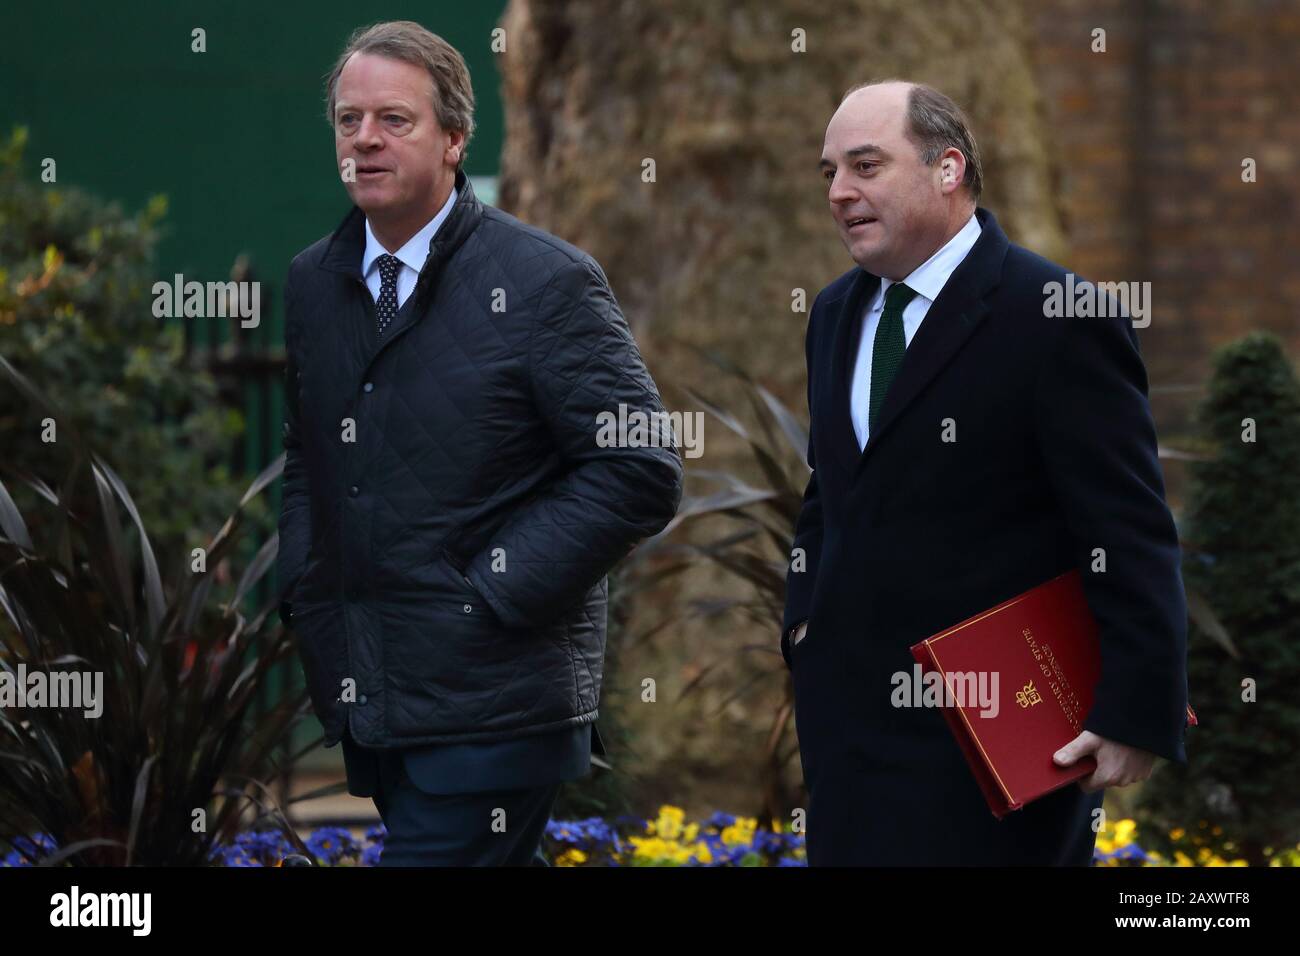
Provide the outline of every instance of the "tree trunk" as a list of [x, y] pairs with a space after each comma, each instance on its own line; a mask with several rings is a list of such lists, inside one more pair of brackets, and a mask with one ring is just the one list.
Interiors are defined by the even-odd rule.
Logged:
[[[589, 0], [581, 3], [512, 0], [502, 20], [507, 44], [501, 63], [506, 132], [498, 194], [503, 208], [580, 246], [600, 260], [641, 345], [649, 351], [666, 336], [720, 350], [783, 395], [797, 399], [805, 376], [800, 352], [807, 315], [792, 312], [792, 289], [805, 289], [809, 305], [817, 290], [853, 265], [830, 220], [824, 183], [816, 168], [827, 123], [845, 89], [859, 82], [895, 76], [929, 82], [955, 98], [971, 117], [984, 160], [986, 189], [981, 203], [993, 209], [1010, 237], [1053, 259], [1064, 255], [1063, 231], [1040, 120], [1040, 104], [1025, 43], [1021, 3], [1003, 0], [971, 5], [963, 0], [862, 0], [828, 5], [797, 0], [703, 3], [694, 0]], [[797, 29], [806, 37], [806, 52], [794, 52]], [[647, 159], [654, 162], [654, 182], [642, 181]]]

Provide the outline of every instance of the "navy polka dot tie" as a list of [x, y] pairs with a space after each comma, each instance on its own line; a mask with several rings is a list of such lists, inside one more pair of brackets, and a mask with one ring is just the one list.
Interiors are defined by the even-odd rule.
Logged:
[[381, 336], [398, 311], [398, 306], [396, 282], [401, 263], [396, 257], [385, 253], [380, 255], [376, 260], [381, 274], [381, 288], [377, 303], [378, 328]]

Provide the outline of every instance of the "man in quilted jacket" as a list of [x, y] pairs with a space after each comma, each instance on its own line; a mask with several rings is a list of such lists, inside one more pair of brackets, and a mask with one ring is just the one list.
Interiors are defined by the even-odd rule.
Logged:
[[340, 175], [354, 206], [337, 229], [294, 257], [286, 285], [285, 488], [279, 526], [280, 616], [296, 633], [309, 690], [328, 747], [342, 742], [350, 793], [373, 797], [388, 831], [381, 865], [520, 865], [545, 861], [538, 848], [560, 785], [589, 771], [602, 677], [609, 570], [642, 539], [660, 531], [675, 514], [682, 492], [682, 458], [671, 428], [641, 429], [611, 441], [599, 422], [635, 414], [663, 424], [668, 416], [599, 265], [587, 253], [479, 202], [462, 168], [473, 127], [473, 96], [465, 61], [454, 48], [416, 23], [397, 20], [354, 33], [328, 81], [328, 109]]

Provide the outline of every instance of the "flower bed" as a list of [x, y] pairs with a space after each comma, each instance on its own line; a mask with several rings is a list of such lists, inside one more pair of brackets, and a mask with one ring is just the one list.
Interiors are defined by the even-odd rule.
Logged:
[[[780, 829], [758, 829], [758, 820], [717, 812], [701, 822], [686, 822], [682, 809], [663, 805], [653, 821], [625, 815], [610, 821], [597, 817], [573, 821], [549, 821], [542, 848], [556, 866], [806, 866], [803, 835]], [[1202, 821], [1205, 837], [1178, 828], [1169, 834], [1176, 848], [1172, 859], [1144, 850], [1137, 841], [1137, 824], [1127, 818], [1101, 830], [1095, 843], [1094, 866], [1246, 866], [1244, 859], [1226, 860], [1202, 845], [1217, 829]], [[373, 866], [379, 861], [386, 831], [381, 825], [369, 828], [360, 841], [344, 828], [330, 827], [313, 830], [304, 840], [317, 866]], [[278, 866], [297, 851], [281, 832], [265, 830], [243, 832], [231, 843], [219, 847], [210, 858], [215, 866]], [[0, 860], [0, 866], [31, 866], [29, 857], [46, 855], [57, 848], [46, 834], [23, 842], [27, 856], [15, 850]], [[1300, 845], [1273, 855], [1270, 866], [1300, 866]]]

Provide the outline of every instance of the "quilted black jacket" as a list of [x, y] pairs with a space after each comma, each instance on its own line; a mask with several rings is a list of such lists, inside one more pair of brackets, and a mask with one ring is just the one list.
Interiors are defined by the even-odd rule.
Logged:
[[600, 694], [606, 627], [607, 573], [640, 539], [660, 531], [675, 513], [682, 494], [682, 456], [675, 446], [602, 447], [597, 438], [600, 412], [664, 413], [660, 397], [598, 264], [583, 251], [478, 201], [464, 173], [457, 175], [458, 200], [436, 235], [415, 289], [381, 337], [360, 266], [365, 242], [363, 213], [355, 206], [336, 231], [294, 257], [286, 285], [286, 384], [284, 497], [279, 524], [280, 615], [295, 630], [310, 694], [330, 747], [341, 738], [347, 720], [355, 740], [372, 748], [509, 739], [595, 721]]

